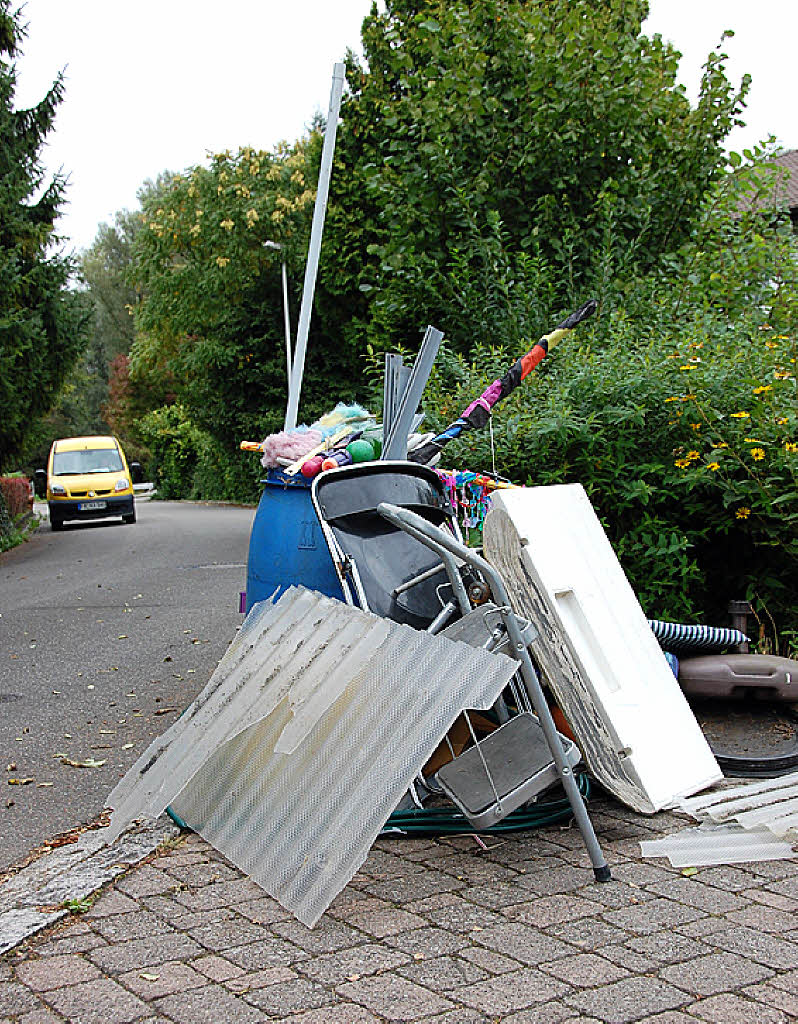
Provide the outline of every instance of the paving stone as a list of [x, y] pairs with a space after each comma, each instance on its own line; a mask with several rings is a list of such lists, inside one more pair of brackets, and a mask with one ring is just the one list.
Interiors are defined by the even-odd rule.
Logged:
[[354, 982], [342, 984], [337, 990], [340, 994], [389, 1020], [412, 1021], [455, 1008], [452, 1002], [405, 979], [389, 973], [372, 977], [364, 978]]
[[750, 900], [766, 906], [792, 913], [798, 912], [798, 899], [791, 898], [783, 895], [760, 889], [750, 890], [744, 890], [743, 895]]
[[137, 912], [142, 909], [139, 903], [134, 899], [117, 890], [113, 889], [102, 894], [92, 905], [85, 915], [86, 920], [104, 917], [120, 915], [126, 913]]
[[606, 909], [617, 909], [642, 904], [655, 898], [654, 894], [646, 890], [618, 880], [611, 880], [610, 882], [595, 884], [583, 891], [583, 895], [590, 899], [602, 904]]
[[772, 935], [762, 933], [750, 928], [742, 926], [730, 928], [715, 933], [712, 938], [712, 944], [723, 950], [736, 953], [767, 966], [777, 965], [782, 969], [790, 969], [798, 967], [798, 943], [789, 942]]
[[686, 1007], [687, 1012], [702, 1020], [717, 1024], [787, 1024], [790, 1018], [783, 1011], [731, 994], [724, 994], [707, 998]]
[[198, 957], [191, 962], [191, 967], [199, 972], [213, 982], [222, 983], [242, 976], [246, 973], [240, 968], [221, 956], [213, 955]]
[[177, 883], [170, 875], [150, 865], [145, 864], [137, 868], [117, 883], [118, 890], [134, 899], [145, 896], [166, 893], [174, 889]]
[[225, 951], [225, 957], [233, 963], [248, 972], [258, 971], [266, 968], [291, 964], [297, 961], [307, 959], [309, 954], [293, 944], [276, 936], [270, 936], [262, 941], [231, 949]]
[[380, 880], [403, 877], [418, 871], [417, 865], [400, 856], [396, 856], [388, 851], [373, 847], [370, 851], [366, 860], [358, 871], [374, 880]]
[[356, 975], [363, 976], [398, 967], [409, 962], [411, 958], [409, 954], [383, 944], [373, 944], [370, 943], [301, 961], [295, 965], [298, 972], [315, 981], [330, 985], [336, 985], [352, 979]]
[[276, 923], [272, 926], [271, 931], [310, 953], [326, 953], [355, 946], [363, 943], [365, 937], [356, 930], [343, 923], [327, 917], [323, 917], [314, 928], [310, 929], [295, 919]]
[[292, 914], [270, 897], [264, 897], [237, 904], [235, 910], [255, 924], [268, 925], [278, 921], [289, 919]]
[[23, 1014], [17, 1018], [18, 1024], [62, 1024], [63, 1018], [57, 1016], [49, 1009], [43, 1008], [38, 1010], [34, 1010]]
[[573, 922], [566, 922], [552, 926], [547, 930], [548, 934], [557, 937], [582, 949], [589, 951], [611, 945], [623, 945], [630, 937], [627, 932], [610, 924], [603, 919], [590, 917]]
[[44, 995], [44, 999], [59, 1013], [75, 1024], [107, 1024], [110, 1020], [114, 1024], [126, 1024], [148, 1015], [147, 1005], [116, 982], [106, 977], [96, 980], [50, 991]]
[[539, 871], [519, 876], [518, 883], [541, 896], [572, 892], [582, 889], [592, 884], [599, 886], [595, 881], [592, 870], [566, 865], [561, 867], [544, 868]]
[[161, 865], [172, 878], [192, 888], [241, 878], [240, 872], [218, 861], [206, 861], [208, 862], [184, 865], [165, 862]]
[[743, 957], [729, 953], [712, 953], [680, 964], [667, 967], [659, 972], [661, 977], [695, 995], [706, 996], [713, 995], [764, 980], [772, 975], [772, 971]]
[[365, 885], [365, 891], [373, 895], [400, 905], [410, 902], [424, 896], [446, 891], [456, 891], [466, 888], [466, 883], [446, 873], [432, 870], [426, 870], [414, 873], [403, 878], [375, 882]]
[[0, 987], [0, 1014], [16, 1014], [41, 1008], [41, 1002], [28, 988], [21, 984], [13, 982], [1, 982]]
[[479, 982], [492, 976], [472, 962], [458, 957], [444, 956], [438, 958], [409, 963], [397, 969], [397, 973], [411, 981], [434, 991], [446, 991]]
[[266, 929], [241, 918], [234, 918], [225, 920], [219, 920], [197, 927], [190, 927], [186, 930], [192, 938], [208, 949], [218, 952], [261, 940], [268, 936]]
[[719, 914], [742, 908], [747, 902], [738, 896], [710, 885], [703, 884], [699, 876], [690, 877], [677, 876], [651, 884], [648, 888], [659, 895], [712, 914]]
[[427, 921], [421, 916], [398, 909], [389, 907], [368, 911], [361, 911], [342, 917], [349, 924], [378, 938], [393, 935], [426, 925]]
[[697, 939], [672, 932], [658, 932], [651, 935], [633, 938], [629, 940], [627, 944], [630, 949], [661, 964], [671, 964], [680, 962], [709, 953], [710, 949], [706, 944]]
[[160, 1012], [179, 1024], [219, 1024], [224, 1021], [233, 1024], [253, 1024], [264, 1020], [263, 1013], [220, 985], [210, 985], [205, 987], [162, 998], [155, 1004]]
[[764, 1004], [784, 1011], [792, 1019], [798, 1020], [798, 995], [783, 990], [769, 983], [762, 983], [742, 989], [742, 993]]
[[495, 924], [502, 923], [502, 916], [489, 911], [485, 908], [453, 895], [450, 902], [432, 911], [426, 911], [426, 919], [422, 923], [459, 932], [466, 932], [476, 928], [482, 928]]
[[495, 1018], [490, 1020], [477, 1010], [467, 1009], [463, 1007], [459, 1007], [458, 1009], [431, 1016], [424, 1017], [423, 1024], [495, 1024]]
[[[520, 889], [518, 885], [512, 885], [505, 883], [500, 883], [495, 885], [470, 886], [460, 891], [460, 896], [470, 902], [495, 910], [529, 901], [530, 897], [527, 890]], [[407, 908], [413, 910], [415, 906], [411, 905]]]
[[646, 1017], [639, 1022], [639, 1024], [695, 1024], [696, 1018], [680, 1011], [666, 1011], [664, 1013]]
[[541, 897], [532, 901], [504, 908], [502, 913], [505, 917], [541, 928], [566, 921], [572, 921], [599, 914], [605, 909], [603, 905], [581, 896], [571, 895], [562, 895], [558, 896]]
[[[363, 1007], [352, 1003], [339, 1003], [334, 1006], [330, 1006], [283, 1018], [283, 1024], [379, 1024], [378, 1018]], [[427, 1018], [423, 1024], [434, 1024], [434, 1019]], [[470, 1024], [465, 1018], [460, 1024]]]
[[93, 980], [100, 977], [100, 973], [94, 965], [77, 955], [61, 955], [38, 960], [27, 960], [16, 967], [16, 978], [34, 991], [39, 992], [74, 984]]
[[229, 881], [219, 882], [196, 889], [188, 889], [175, 892], [174, 899], [185, 906], [189, 911], [200, 911], [232, 907], [264, 896], [264, 891], [248, 878], [238, 878]]
[[179, 933], [169, 933], [138, 940], [133, 940], [115, 945], [102, 947], [91, 951], [85, 955], [106, 974], [118, 974], [123, 972], [157, 965], [171, 960], [192, 958], [205, 952], [201, 946], [187, 936]]
[[637, 888], [641, 888], [660, 882], [666, 882], [673, 877], [673, 869], [669, 869], [651, 863], [647, 861], [643, 862], [630, 861], [626, 863], [612, 866], [613, 880], [624, 882]]
[[336, 996], [321, 985], [304, 978], [297, 979], [276, 984], [250, 991], [246, 996], [247, 1002], [261, 1009], [271, 1017], [282, 1017], [289, 1013], [294, 1013], [326, 1006], [336, 1001]]
[[798, 995], [798, 970], [792, 970], [777, 974], [770, 983], [777, 987]]
[[60, 933], [56, 932], [51, 939], [37, 942], [36, 951], [41, 958], [67, 954], [83, 953], [96, 948], [107, 945], [107, 941], [99, 935], [91, 931], [87, 933], [82, 932], [75, 934], [65, 933], [63, 938], [58, 937]]
[[516, 884], [519, 875], [518, 871], [505, 865], [478, 856], [476, 852], [466, 854], [456, 853], [448, 857], [437, 859], [435, 863], [435, 869], [449, 873], [460, 880], [464, 880], [471, 884], [493, 884], [499, 882], [510, 884]]
[[497, 975], [507, 973], [518, 969], [519, 965], [517, 961], [491, 950], [480, 947], [471, 947], [460, 950], [458, 955], [484, 969], [490, 974]]
[[644, 1016], [679, 1007], [690, 1001], [690, 996], [656, 977], [631, 977], [609, 985], [565, 997], [566, 1002], [586, 1014], [594, 1016], [609, 1024], [627, 1024]]
[[207, 978], [184, 963], [168, 962], [146, 971], [136, 970], [121, 975], [118, 980], [144, 1000], [151, 1000], [180, 992], [184, 990], [201, 987], [208, 984]]
[[629, 971], [600, 956], [590, 953], [583, 953], [565, 957], [550, 963], [540, 964], [541, 970], [558, 978], [576, 987], [591, 987], [616, 981], [629, 976]]
[[220, 921], [232, 920], [234, 916], [233, 911], [225, 907], [218, 907], [210, 909], [197, 911], [190, 911], [182, 904], [162, 896], [146, 897], [144, 901], [149, 909], [176, 929], [183, 931], [190, 928], [197, 928]]
[[174, 931], [172, 926], [166, 921], [149, 911], [139, 909], [137, 912], [129, 912], [116, 915], [103, 916], [93, 922], [94, 930], [108, 941], [114, 943], [127, 940], [141, 938], [156, 934]]
[[230, 979], [224, 983], [227, 988], [236, 995], [243, 995], [250, 991], [273, 985], [295, 980], [298, 975], [288, 967], [272, 967], [265, 970], [243, 975], [239, 977]]
[[769, 891], [798, 900], [798, 877], [792, 876], [770, 884], [766, 887]]
[[743, 909], [731, 912], [727, 915], [728, 919], [742, 925], [758, 930], [780, 935], [798, 926], [798, 917], [795, 910], [781, 910], [759, 904], [747, 906]]
[[623, 946], [613, 945], [600, 947], [601, 955], [612, 962], [634, 973], [655, 973], [659, 966], [657, 961], [630, 948], [628, 944]]
[[573, 990], [567, 985], [553, 979], [534, 968], [528, 967], [523, 969], [458, 989], [453, 994], [458, 1000], [487, 1014], [505, 1014], [553, 999], [557, 999]]
[[574, 953], [573, 949], [558, 939], [525, 925], [518, 923], [511, 923], [491, 927], [473, 935], [474, 941], [498, 952], [503, 953], [524, 964], [535, 965], [544, 961], [550, 961]]
[[756, 884], [757, 880], [753, 874], [741, 867], [736, 867], [728, 865], [720, 865], [700, 868], [698, 876], [704, 885], [712, 885], [726, 892], [738, 892], [749, 888]]
[[[573, 1010], [559, 1002], [547, 1002], [501, 1018], [502, 1024], [563, 1024], [563, 1022], [572, 1020]], [[584, 1024], [584, 1019], [580, 1017], [580, 1024]]]
[[722, 915], [717, 917], [704, 917], [688, 923], [684, 925], [679, 925], [673, 930], [673, 934], [679, 934], [689, 938], [706, 938], [711, 942], [710, 936], [717, 932], [728, 928], [728, 923]]
[[703, 916], [703, 912], [665, 898], [656, 898], [639, 906], [607, 911], [604, 916], [608, 922], [626, 930], [643, 935], [670, 928], [696, 920]]
[[393, 948], [401, 950], [409, 954], [432, 958], [455, 952], [469, 944], [469, 940], [463, 936], [455, 934], [444, 929], [430, 926], [385, 937], [385, 943]]

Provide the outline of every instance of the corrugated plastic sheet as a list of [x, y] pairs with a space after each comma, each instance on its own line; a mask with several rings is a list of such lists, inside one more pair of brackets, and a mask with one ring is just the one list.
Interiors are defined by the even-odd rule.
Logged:
[[767, 832], [747, 832], [738, 826], [714, 825], [688, 829], [674, 835], [655, 840], [641, 841], [641, 854], [646, 857], [667, 857], [673, 866], [677, 868], [739, 863], [793, 858], [794, 854], [790, 843], [778, 840]]
[[275, 601], [256, 604], [203, 692], [179, 720], [140, 757], [110, 796], [112, 837], [136, 817], [159, 815], [167, 805], [310, 927], [364, 861], [373, 840], [412, 780], [463, 709], [490, 707], [515, 672], [516, 661], [386, 620], [296, 586]]

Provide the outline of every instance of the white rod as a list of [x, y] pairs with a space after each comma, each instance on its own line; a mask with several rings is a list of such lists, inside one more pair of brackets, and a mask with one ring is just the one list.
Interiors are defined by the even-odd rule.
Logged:
[[285, 260], [282, 263], [282, 279], [285, 333], [287, 368], [287, 377], [290, 385], [292, 374], [291, 336], [287, 278], [287, 270]]
[[312, 304], [315, 287], [328, 194], [341, 100], [344, 82], [344, 63], [336, 63], [334, 67], [329, 109], [325, 131], [318, 185], [312, 225], [294, 357], [284, 427], [289, 430], [295, 427], [303, 375]]

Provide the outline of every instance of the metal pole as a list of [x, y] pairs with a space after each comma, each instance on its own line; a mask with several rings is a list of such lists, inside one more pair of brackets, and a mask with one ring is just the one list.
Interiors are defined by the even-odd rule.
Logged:
[[289, 385], [292, 377], [291, 331], [290, 328], [290, 320], [286, 262], [282, 261], [282, 280], [283, 294], [285, 335], [287, 367], [287, 373]]
[[296, 343], [284, 427], [289, 430], [295, 427], [303, 375], [312, 303], [314, 294], [329, 187], [340, 106], [344, 82], [344, 63], [337, 63], [334, 67], [330, 101], [324, 139], [318, 185], [307, 260]]

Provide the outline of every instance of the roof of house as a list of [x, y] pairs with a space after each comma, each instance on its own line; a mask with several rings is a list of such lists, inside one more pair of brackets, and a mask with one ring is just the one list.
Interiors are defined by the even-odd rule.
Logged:
[[785, 169], [778, 177], [777, 190], [778, 201], [784, 202], [792, 210], [798, 208], [798, 150], [793, 149], [785, 152], [773, 158], [769, 162]]

